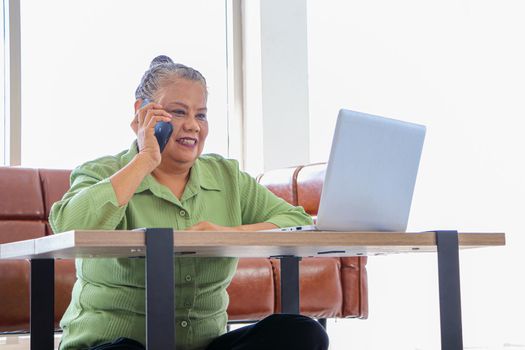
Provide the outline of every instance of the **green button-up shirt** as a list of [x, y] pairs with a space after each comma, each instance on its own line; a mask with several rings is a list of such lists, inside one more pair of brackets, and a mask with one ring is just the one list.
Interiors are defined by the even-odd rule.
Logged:
[[[109, 177], [130, 162], [137, 153], [137, 147], [135, 142], [130, 149], [115, 156], [104, 157], [84, 164], [71, 173], [71, 187], [62, 200], [54, 204], [51, 211], [49, 220], [54, 233], [77, 229], [119, 229], [126, 230], [144, 227], [172, 227], [177, 230], [183, 230], [201, 221], [207, 221], [226, 226], [269, 222], [281, 227], [286, 226], [310, 224], [312, 220], [301, 207], [294, 207], [274, 195], [247, 174], [240, 171], [236, 161], [225, 159], [218, 155], [205, 155], [198, 158], [192, 167], [187, 185], [180, 200], [165, 186], [159, 183], [150, 174], [145, 178], [127, 205], [119, 206]], [[127, 337], [145, 343], [145, 267], [143, 259], [76, 259], [77, 280], [73, 289], [71, 302], [61, 321], [63, 334], [60, 350], [82, 349], [122, 337]], [[237, 258], [200, 258], [184, 257], [175, 259], [176, 345], [179, 350], [202, 349], [213, 339], [226, 331], [228, 297], [226, 289], [236, 271]]]

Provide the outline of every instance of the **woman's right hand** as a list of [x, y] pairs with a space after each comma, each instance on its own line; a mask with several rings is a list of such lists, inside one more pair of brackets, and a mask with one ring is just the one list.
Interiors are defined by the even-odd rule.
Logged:
[[167, 122], [171, 122], [172, 116], [163, 109], [162, 105], [152, 102], [151, 102], [137, 110], [132, 126], [137, 136], [139, 155], [150, 162], [152, 171], [161, 163], [161, 154], [159, 145], [154, 133], [154, 129], [157, 122], [162, 121]]

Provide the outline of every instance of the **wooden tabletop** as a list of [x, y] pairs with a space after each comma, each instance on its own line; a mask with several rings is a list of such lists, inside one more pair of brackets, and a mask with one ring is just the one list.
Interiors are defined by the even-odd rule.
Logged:
[[[326, 231], [304, 232], [223, 232], [201, 231], [174, 231], [174, 253], [180, 256], [266, 257], [288, 255], [305, 257], [310, 256], [351, 256], [391, 254], [436, 251], [436, 234], [432, 232], [409, 233], [393, 232], [342, 232]], [[145, 255], [145, 230], [120, 230], [116, 231], [76, 230], [41, 238], [4, 244], [0, 245], [0, 259], [20, 259], [53, 257], [66, 259], [77, 258], [130, 257]], [[505, 245], [505, 233], [459, 233], [459, 248], [475, 248]]]

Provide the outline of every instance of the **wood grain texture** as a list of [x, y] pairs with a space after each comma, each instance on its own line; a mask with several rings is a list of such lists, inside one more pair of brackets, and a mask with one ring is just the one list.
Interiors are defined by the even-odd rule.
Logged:
[[[174, 254], [181, 256], [221, 256], [244, 257], [264, 257], [288, 255], [303, 256], [368, 256], [399, 253], [436, 252], [436, 236], [434, 232], [411, 233], [391, 232], [338, 232], [328, 231], [306, 232], [223, 232], [201, 231], [174, 231]], [[137, 257], [145, 255], [145, 231], [88, 231], [78, 230], [26, 241], [17, 242], [0, 245], [0, 259], [17, 259], [55, 257], [67, 259], [81, 257], [85, 258], [104, 257]], [[459, 244], [462, 249], [505, 245], [505, 233], [459, 233]]]

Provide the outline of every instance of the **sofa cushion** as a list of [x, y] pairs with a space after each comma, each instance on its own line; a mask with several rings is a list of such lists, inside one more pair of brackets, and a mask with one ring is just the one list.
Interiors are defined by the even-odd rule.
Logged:
[[[27, 260], [5, 260], [0, 263], [0, 275], [3, 281], [9, 281], [9, 288], [0, 287], [0, 298], [2, 305], [0, 316], [0, 332], [4, 332], [25, 331], [29, 330], [29, 323], [30, 301], [29, 295], [30, 291], [30, 262]], [[60, 320], [70, 302], [72, 287], [76, 279], [74, 261], [70, 260], [67, 261], [55, 260], [55, 306], [54, 327], [58, 329]]]
[[42, 237], [45, 235], [45, 225], [46, 225], [43, 221], [35, 220], [36, 221], [28, 220], [0, 220], [0, 244], [30, 239]]
[[[0, 299], [2, 303], [2, 307], [0, 313], [0, 332], [13, 331], [28, 330], [29, 320], [29, 288], [30, 268], [29, 261], [25, 260], [2, 260], [0, 263], [0, 277], [2, 281], [0, 284]], [[0, 244], [42, 237], [45, 235], [45, 222], [36, 220], [0, 220]]]
[[[300, 271], [300, 310], [301, 314], [317, 318], [342, 317], [342, 289], [340, 277], [340, 258], [302, 258], [299, 265]], [[278, 259], [271, 259], [272, 265], [274, 270], [276, 290], [275, 307], [277, 314], [281, 309], [280, 262]]]
[[60, 200], [70, 187], [70, 178], [71, 170], [44, 169], [40, 169], [39, 172], [40, 178], [43, 194], [43, 199], [46, 221], [49, 216], [51, 207], [54, 203]]
[[0, 315], [0, 332], [7, 332], [23, 330], [28, 330], [29, 310], [29, 280], [30, 276], [29, 261], [25, 260], [7, 260], [0, 262], [0, 275], [2, 279], [2, 284], [0, 287], [0, 298], [2, 305]]
[[272, 265], [268, 259], [256, 258], [244, 258], [239, 260], [238, 267], [234, 278], [228, 288], [228, 292], [230, 299], [228, 309], [229, 320], [255, 320], [263, 318], [274, 313], [274, 305], [275, 293], [273, 279]]
[[295, 184], [296, 175], [300, 167], [290, 167], [292, 168], [287, 168], [272, 170], [268, 171], [261, 175], [257, 178], [258, 182], [268, 188], [272, 192], [279, 197], [291, 204], [297, 205], [296, 182]]
[[12, 219], [19, 220], [23, 219], [44, 220], [44, 212], [41, 188], [38, 172], [36, 169], [31, 169], [7, 167], [0, 167], [0, 191], [2, 198], [0, 201], [0, 219]]

